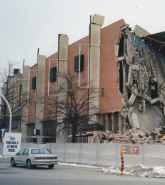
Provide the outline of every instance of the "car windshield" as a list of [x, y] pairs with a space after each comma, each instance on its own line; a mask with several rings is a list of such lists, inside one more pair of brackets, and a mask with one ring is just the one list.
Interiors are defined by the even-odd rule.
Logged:
[[47, 149], [32, 149], [31, 152], [31, 154], [51, 154], [51, 152]]

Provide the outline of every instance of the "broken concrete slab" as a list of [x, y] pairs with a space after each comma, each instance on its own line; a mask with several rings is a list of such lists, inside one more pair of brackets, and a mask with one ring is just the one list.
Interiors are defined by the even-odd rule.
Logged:
[[135, 128], [132, 129], [126, 130], [125, 130], [119, 134], [118, 133], [114, 133], [110, 131], [101, 133], [102, 137], [102, 142], [107, 143], [112, 143], [129, 144], [152, 144], [165, 145], [165, 134], [161, 134], [161, 128], [157, 128], [156, 130], [160, 130], [160, 132], [156, 131], [149, 132], [147, 133]]

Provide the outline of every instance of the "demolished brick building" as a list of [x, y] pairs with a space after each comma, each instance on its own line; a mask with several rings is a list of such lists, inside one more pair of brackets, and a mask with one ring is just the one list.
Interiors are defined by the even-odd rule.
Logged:
[[[16, 76], [19, 80], [19, 84], [23, 94], [28, 93], [28, 96], [34, 101], [23, 107], [22, 112], [26, 114], [25, 118], [21, 118], [19, 123], [24, 141], [36, 141], [35, 139], [29, 140], [27, 138], [34, 138], [34, 129], [40, 130], [40, 134], [45, 142], [53, 141], [60, 142], [71, 142], [67, 134], [62, 138], [55, 138], [54, 131], [55, 125], [58, 121], [56, 117], [56, 112], [52, 117], [48, 117], [47, 113], [51, 108], [51, 104], [46, 104], [46, 98], [58, 88], [59, 79], [57, 74], [61, 72], [69, 73], [79, 78], [78, 83], [89, 82], [95, 88], [99, 90], [99, 96], [95, 104], [97, 108], [95, 112], [95, 126], [86, 127], [83, 132], [100, 130], [107, 131], [122, 132], [124, 129], [135, 128], [148, 132], [164, 125], [165, 117], [165, 101], [164, 97], [165, 89], [165, 70], [164, 51], [165, 33], [150, 34], [138, 25], [132, 32], [130, 27], [122, 19], [101, 29], [105, 18], [99, 15], [94, 15], [90, 23], [89, 35], [69, 45], [69, 39], [67, 35], [59, 34], [58, 51], [47, 58], [43, 55], [37, 54], [37, 63], [33, 66], [24, 65], [23, 76]], [[78, 139], [77, 142], [91, 142], [93, 138], [90, 133], [88, 140]], [[81, 71], [77, 58], [80, 58], [80, 55], [83, 55], [82, 67]], [[43, 102], [41, 103], [39, 97], [42, 96]], [[52, 75], [56, 77], [51, 79]]]

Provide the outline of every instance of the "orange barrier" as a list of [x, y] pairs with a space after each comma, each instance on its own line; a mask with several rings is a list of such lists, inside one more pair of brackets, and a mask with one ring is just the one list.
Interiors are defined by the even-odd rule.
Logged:
[[124, 168], [124, 161], [123, 154], [123, 150], [121, 148], [120, 152], [121, 158], [121, 175], [122, 175]]

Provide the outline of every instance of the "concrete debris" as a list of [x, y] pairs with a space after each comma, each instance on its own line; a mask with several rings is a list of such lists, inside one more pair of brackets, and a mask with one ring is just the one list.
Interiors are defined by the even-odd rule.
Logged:
[[[151, 132], [155, 127], [160, 127], [164, 125], [165, 119], [165, 61], [164, 50], [162, 50], [161, 44], [164, 34], [149, 35], [149, 32], [137, 25], [132, 33], [127, 24], [121, 28], [121, 32], [120, 39], [118, 43], [118, 55], [119, 61], [118, 65], [119, 71], [119, 89], [123, 99], [124, 105], [121, 111], [121, 115], [125, 120], [125, 122], [130, 124], [134, 128], [139, 128], [143, 131], [147, 132]], [[154, 38], [156, 37], [160, 38], [160, 41], [159, 41]], [[155, 37], [151, 39], [150, 37]]]
[[100, 142], [109, 143], [129, 144], [152, 144], [161, 145], [165, 145], [165, 136], [163, 128], [162, 129], [158, 128], [155, 129], [155, 131], [149, 132], [144, 132], [135, 128], [131, 129], [122, 131], [124, 132], [119, 133], [115, 133], [111, 131], [108, 131], [104, 132], [98, 131], [98, 135], [100, 139]]
[[[137, 164], [133, 166], [125, 166], [123, 173], [125, 175], [132, 175], [142, 177], [159, 178], [165, 177], [165, 168], [163, 167], [156, 167], [148, 168], [140, 164]], [[107, 173], [119, 175], [121, 173], [120, 171], [120, 167], [112, 166], [108, 168], [103, 168], [101, 171], [105, 173]]]

